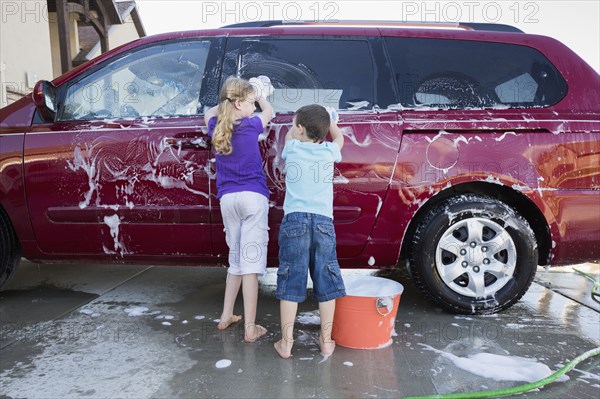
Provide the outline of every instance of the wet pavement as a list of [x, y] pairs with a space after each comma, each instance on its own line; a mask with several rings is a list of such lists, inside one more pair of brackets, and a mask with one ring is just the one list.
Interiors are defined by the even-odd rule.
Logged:
[[[0, 397], [26, 398], [207, 397], [234, 398], [378, 397], [388, 398], [513, 387], [525, 383], [509, 378], [515, 363], [498, 363], [492, 376], [458, 365], [470, 362], [483, 370], [485, 364], [474, 362], [483, 353], [498, 355], [495, 359], [528, 361], [537, 366], [544, 365], [555, 371], [574, 357], [600, 344], [600, 308], [590, 297], [591, 282], [567, 267], [538, 270], [536, 281], [521, 301], [502, 313], [483, 316], [463, 316], [448, 314], [430, 304], [415, 289], [404, 272], [344, 270], [344, 274], [373, 274], [399, 281], [405, 286], [398, 311], [392, 346], [374, 350], [355, 350], [338, 346], [334, 354], [326, 360], [318, 351], [318, 324], [312, 324], [318, 304], [311, 299], [298, 307], [303, 321], [296, 324], [296, 340], [291, 360], [277, 358], [272, 345], [278, 338], [278, 303], [274, 297], [276, 276], [274, 269], [261, 279], [257, 321], [269, 329], [267, 337], [253, 344], [244, 344], [241, 322], [224, 332], [216, 330], [216, 320], [220, 315], [226, 269], [214, 267], [161, 267], [106, 265], [38, 265], [23, 261], [13, 280], [0, 295]], [[595, 357], [580, 364], [562, 380], [520, 396], [535, 398], [600, 398], [600, 357]], [[584, 264], [575, 268], [599, 276], [599, 264]], [[236, 309], [242, 313], [241, 294]]]

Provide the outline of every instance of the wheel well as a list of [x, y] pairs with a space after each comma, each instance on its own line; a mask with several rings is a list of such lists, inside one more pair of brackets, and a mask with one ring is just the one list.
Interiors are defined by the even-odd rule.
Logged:
[[18, 236], [11, 219], [7, 212], [5, 210], [2, 204], [0, 204], [0, 220], [3, 219], [8, 223], [8, 228], [14, 235], [14, 236], [19, 244], [20, 246], [20, 241]]
[[[550, 230], [545, 218], [537, 206], [528, 198], [522, 194], [506, 186], [481, 182], [471, 182], [457, 185], [442, 191], [427, 201], [425, 205], [419, 209], [412, 219], [405, 234], [405, 238], [412, 236], [420, 221], [428, 211], [450, 197], [462, 194], [477, 194], [497, 199], [510, 206], [527, 220], [535, 235], [538, 246], [538, 265], [548, 265], [550, 260], [551, 240]], [[410, 240], [403, 240], [402, 249], [400, 255], [401, 260], [406, 258]]]

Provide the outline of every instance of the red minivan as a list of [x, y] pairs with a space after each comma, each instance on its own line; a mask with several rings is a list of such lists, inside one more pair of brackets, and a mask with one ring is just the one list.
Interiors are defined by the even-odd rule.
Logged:
[[277, 266], [277, 231], [283, 212], [285, 165], [280, 155], [295, 109], [312, 102], [336, 107], [346, 140], [342, 161], [333, 172], [323, 170], [334, 182], [334, 215], [340, 264], [344, 267], [407, 267], [416, 286], [441, 308], [457, 313], [487, 313], [509, 308], [528, 290], [537, 267], [600, 260], [600, 75], [565, 45], [551, 38], [526, 34], [510, 26], [487, 24], [424, 25], [341, 23], [290, 23], [271, 21], [230, 26], [219, 29], [165, 34], [139, 39], [106, 53], [52, 81], [38, 82], [33, 93], [0, 111], [0, 284], [7, 282], [22, 256], [35, 262], [93, 262], [183, 264], [225, 264], [227, 252], [215, 182], [214, 161], [203, 115], [204, 109], [216, 104], [221, 82], [229, 76], [269, 76], [276, 90], [269, 99], [278, 113], [259, 140], [270, 193], [270, 266]]

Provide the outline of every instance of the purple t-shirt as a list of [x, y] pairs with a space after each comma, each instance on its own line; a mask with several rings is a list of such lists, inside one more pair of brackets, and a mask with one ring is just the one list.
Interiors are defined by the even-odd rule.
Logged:
[[[216, 183], [218, 192], [216, 196], [220, 199], [224, 194], [246, 191], [256, 192], [263, 195], [268, 199], [269, 195], [258, 142], [258, 137], [264, 130], [260, 117], [242, 118], [239, 124], [234, 124], [234, 129], [232, 137], [232, 153], [228, 155], [216, 154], [216, 164], [217, 178]], [[212, 137], [217, 121], [217, 117], [212, 117], [208, 122], [208, 136]]]

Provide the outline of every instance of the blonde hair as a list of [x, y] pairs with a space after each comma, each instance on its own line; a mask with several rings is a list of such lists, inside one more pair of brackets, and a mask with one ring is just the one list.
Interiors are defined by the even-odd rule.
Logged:
[[213, 134], [212, 141], [213, 147], [218, 154], [228, 155], [232, 153], [233, 149], [231, 144], [234, 127], [234, 123], [236, 120], [234, 104], [236, 100], [244, 101], [246, 97], [254, 92], [254, 87], [246, 80], [234, 77], [229, 77], [225, 82], [220, 92], [218, 110], [217, 123]]

